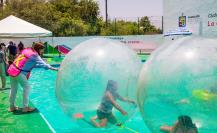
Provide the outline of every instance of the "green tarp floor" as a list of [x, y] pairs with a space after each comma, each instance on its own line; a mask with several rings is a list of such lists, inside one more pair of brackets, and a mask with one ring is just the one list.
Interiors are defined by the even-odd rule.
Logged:
[[[32, 113], [28, 113], [24, 114], [20, 112], [22, 111], [17, 111], [14, 113], [12, 113], [8, 111], [9, 103], [9, 95], [10, 89], [5, 89], [7, 90], [0, 90], [0, 133], [42, 133], [51, 133], [51, 131], [46, 123], [38, 111], [36, 111]], [[18, 90], [16, 101], [18, 106], [21, 107], [22, 101], [22, 95], [21, 90]], [[33, 107], [33, 106], [30, 102], [30, 106]], [[8, 82], [7, 84], [7, 88], [9, 86]], [[9, 80], [10, 79], [6, 80], [9, 81]], [[0, 85], [1, 87], [1, 82]]]

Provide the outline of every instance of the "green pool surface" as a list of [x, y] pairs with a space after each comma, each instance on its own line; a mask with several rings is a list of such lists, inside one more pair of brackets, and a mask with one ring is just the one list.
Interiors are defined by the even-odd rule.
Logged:
[[[9, 77], [7, 77], [7, 88], [9, 89], [4, 90], [0, 90], [0, 133], [36, 133], [40, 132], [43, 133], [49, 133], [53, 131], [51, 130], [39, 111], [33, 113], [23, 114], [19, 111], [15, 113], [8, 112], [9, 103], [10, 81]], [[40, 80], [42, 76], [43, 78], [44, 76], [48, 79], [53, 79], [53, 72], [51, 71], [45, 71], [41, 72], [38, 75], [37, 77], [35, 73], [39, 73], [34, 71], [31, 78], [38, 77], [33, 82], [30, 80], [32, 88], [32, 94], [35, 90], [35, 88], [38, 82], [40, 82], [40, 85], [44, 84], [44, 90], [46, 87], [45, 83], [46, 84], [53, 84], [54, 81], [50, 80], [49, 81], [45, 80], [37, 81]], [[116, 132], [133, 133], [138, 130], [135, 130], [131, 131], [131, 127], [138, 127], [137, 123], [133, 122], [129, 122], [129, 126], [127, 123], [125, 127], [116, 128]], [[16, 101], [18, 106], [22, 108], [22, 90], [19, 88], [17, 95]], [[63, 58], [57, 58], [56, 56], [53, 58], [48, 58], [47, 62], [51, 64], [60, 64]], [[149, 56], [150, 55], [139, 55], [142, 61], [146, 61]], [[29, 106], [34, 107], [33, 103], [31, 101]], [[54, 89], [54, 85], [49, 91]], [[37, 88], [41, 88], [39, 85]], [[38, 108], [38, 106], [36, 103], [36, 107]], [[47, 74], [49, 75], [51, 76], [47, 76]], [[1, 83], [0, 81], [0, 85], [1, 87]], [[134, 119], [138, 119], [137, 117]], [[138, 114], [136, 115], [139, 115], [139, 111]], [[132, 120], [135, 121], [137, 120]]]

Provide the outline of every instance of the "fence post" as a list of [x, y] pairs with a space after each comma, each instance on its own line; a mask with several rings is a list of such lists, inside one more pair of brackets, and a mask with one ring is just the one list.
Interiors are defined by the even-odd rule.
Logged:
[[116, 17], [115, 19], [115, 35], [117, 35], [117, 28], [116, 21]]
[[163, 19], [163, 15], [162, 18], [162, 23], [161, 21], [162, 25], [162, 35], [164, 32], [164, 28]]
[[140, 34], [140, 18], [138, 16], [138, 25], [137, 29], [138, 31], [137, 30], [139, 36]]

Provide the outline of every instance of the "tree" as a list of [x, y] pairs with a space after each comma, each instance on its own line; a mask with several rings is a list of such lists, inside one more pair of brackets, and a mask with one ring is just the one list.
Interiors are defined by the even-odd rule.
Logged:
[[[96, 35], [134, 35], [138, 34], [138, 24], [135, 22], [126, 21], [122, 20], [114, 21], [108, 20], [108, 27], [106, 27], [105, 22], [99, 15], [99, 7], [97, 2], [93, 0], [6, 0], [5, 6], [3, 9], [4, 14], [2, 17], [0, 14], [0, 19], [10, 15], [14, 15], [27, 21], [39, 26], [47, 29], [53, 32], [54, 36], [75, 36]], [[152, 25], [147, 17], [143, 17], [140, 22], [140, 26], [139, 33], [144, 34], [148, 34], [161, 33], [161, 30]]]
[[140, 26], [143, 32], [143, 34], [153, 34], [156, 33], [154, 34], [161, 32], [159, 28], [158, 30], [154, 25], [152, 25], [148, 17], [146, 16], [144, 17], [142, 17], [140, 21]]
[[82, 36], [87, 35], [87, 30], [88, 28], [81, 19], [75, 20], [77, 19], [73, 19], [69, 17], [65, 17], [61, 18], [58, 22], [57, 21], [58, 25], [57, 31], [59, 36]]

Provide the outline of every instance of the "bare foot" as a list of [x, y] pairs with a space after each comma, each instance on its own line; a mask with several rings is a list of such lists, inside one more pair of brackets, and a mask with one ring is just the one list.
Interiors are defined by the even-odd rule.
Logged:
[[15, 106], [13, 107], [9, 107], [8, 111], [11, 112], [13, 112], [19, 110], [19, 107]]
[[24, 113], [31, 112], [35, 111], [35, 108], [25, 107], [22, 109], [23, 114]]

